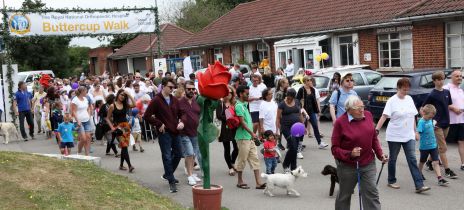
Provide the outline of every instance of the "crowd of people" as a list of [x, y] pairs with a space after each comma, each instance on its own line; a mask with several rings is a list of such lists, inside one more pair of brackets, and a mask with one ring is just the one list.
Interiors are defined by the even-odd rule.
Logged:
[[[21, 135], [24, 140], [34, 139], [34, 120], [39, 133], [46, 133], [48, 138], [55, 136], [61, 152], [68, 155], [77, 139], [77, 152], [87, 155], [93, 152], [92, 142], [101, 140], [107, 147], [106, 154], [120, 158], [119, 169], [134, 172], [135, 168], [130, 161], [129, 150], [144, 152], [142, 140], [158, 138], [164, 170], [162, 178], [169, 183], [170, 192], [177, 192], [178, 179], [173, 175], [183, 157], [189, 186], [197, 184], [202, 179], [194, 172], [202, 162], [199, 150], [197, 128], [199, 124], [200, 108], [195, 98], [199, 93], [195, 73], [184, 79], [182, 71], [175, 73], [159, 71], [155, 73], [151, 72], [143, 76], [139, 73], [113, 76], [84, 76], [65, 79], [54, 78], [45, 86], [34, 80], [33, 93], [29, 93], [25, 83], [20, 82], [15, 97], [15, 112], [19, 119]], [[340, 188], [336, 203], [336, 209], [345, 209], [350, 206], [351, 194], [357, 182], [356, 175], [361, 174], [360, 184], [364, 207], [368, 209], [381, 209], [375, 179], [376, 173], [375, 156], [384, 163], [388, 161], [388, 186], [395, 189], [399, 188], [395, 174], [396, 162], [399, 151], [402, 146], [418, 193], [431, 189], [424, 185], [421, 171], [424, 165], [436, 172], [439, 185], [449, 184], [440, 173], [439, 162], [446, 168], [444, 176], [453, 179], [458, 177], [450, 168], [446, 155], [446, 138], [449, 128], [449, 135], [459, 142], [459, 151], [462, 163], [461, 170], [464, 170], [464, 146], [463, 125], [464, 92], [459, 87], [462, 80], [461, 71], [453, 71], [451, 83], [443, 87], [444, 73], [435, 72], [432, 78], [436, 87], [424, 102], [419, 113], [408, 93], [411, 84], [407, 78], [399, 79], [397, 86], [398, 93], [387, 101], [383, 114], [376, 126], [371, 115], [353, 89], [353, 79], [350, 73], [342, 76], [336, 73], [330, 83], [330, 94], [329, 107], [333, 122], [333, 129], [331, 141], [331, 151], [335, 160], [340, 183]], [[322, 140], [324, 136], [320, 131], [319, 117], [321, 112], [319, 91], [315, 88], [315, 79], [308, 75], [302, 75], [303, 86], [297, 90], [290, 87], [294, 71], [280, 68], [274, 71], [267, 66], [260, 72], [257, 65], [253, 66], [248, 79], [240, 71], [240, 65], [233, 65], [229, 71], [232, 75], [228, 95], [223, 98], [215, 113], [221, 130], [218, 140], [224, 146], [224, 159], [230, 176], [237, 176], [237, 188], [250, 189], [242, 177], [247, 161], [254, 173], [256, 189], [264, 189], [267, 185], [260, 180], [261, 152], [266, 168], [266, 173], [271, 174], [279, 171], [276, 167], [281, 161], [284, 174], [296, 169], [298, 159], [304, 158], [302, 152], [306, 146], [303, 142], [303, 136], [292, 136], [291, 127], [296, 123], [305, 123], [307, 137], [313, 137], [319, 149], [324, 149], [330, 146]], [[384, 154], [377, 136], [387, 118], [391, 119], [385, 132], [390, 155]], [[420, 144], [420, 162], [418, 167], [415, 155], [415, 144], [418, 139]], [[228, 123], [232, 110], [238, 118], [237, 125], [231, 127]], [[29, 129], [29, 139], [24, 124], [25, 118]], [[294, 66], [289, 59], [288, 66]], [[263, 150], [258, 149], [263, 143]]]

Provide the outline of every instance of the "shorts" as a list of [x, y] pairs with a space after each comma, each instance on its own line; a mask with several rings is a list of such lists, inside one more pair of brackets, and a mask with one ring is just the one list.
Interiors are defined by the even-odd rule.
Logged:
[[247, 162], [249, 163], [252, 170], [259, 170], [260, 168], [260, 162], [258, 157], [257, 148], [253, 140], [236, 140], [237, 144], [239, 150], [235, 165], [237, 171], [242, 171], [245, 167]]
[[141, 133], [139, 132], [133, 132], [132, 135], [134, 139], [135, 142], [141, 142]]
[[447, 148], [446, 140], [446, 136], [448, 135], [449, 128], [442, 128], [438, 127], [434, 129], [435, 135], [437, 141], [438, 147], [439, 153], [446, 152]]
[[429, 155], [431, 156], [432, 161], [438, 161], [439, 159], [438, 149], [436, 148], [432, 149], [424, 150], [419, 150], [420, 152], [420, 161], [421, 163], [425, 163], [426, 162]]
[[61, 142], [60, 144], [60, 148], [64, 149], [64, 148], [68, 147], [66, 148], [73, 148], [74, 147], [74, 143], [72, 142]]
[[76, 127], [78, 126], [77, 123], [74, 123], [74, 124], [77, 129], [77, 133], [82, 133], [86, 132], [87, 133], [91, 132], [91, 128], [90, 119], [89, 121], [83, 122], [81, 122], [81, 127]]
[[198, 142], [198, 137], [196, 136], [191, 137], [187, 136], [179, 136], [181, 144], [183, 157], [187, 157], [194, 156], [195, 154], [195, 150], [197, 150], [199, 149]]
[[251, 114], [252, 122], [255, 123], [259, 123], [259, 111], [257, 112], [253, 112], [249, 113]]
[[450, 125], [448, 134], [445, 141], [450, 142], [464, 141], [464, 123], [459, 123], [461, 124], [452, 124]]

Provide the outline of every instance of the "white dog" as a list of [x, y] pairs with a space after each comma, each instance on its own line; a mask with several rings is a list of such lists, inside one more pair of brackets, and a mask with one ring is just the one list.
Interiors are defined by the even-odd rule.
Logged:
[[20, 139], [16, 127], [13, 123], [7, 122], [3, 122], [1, 123], [0, 124], [0, 136], [3, 136], [4, 138], [4, 144], [8, 144], [11, 137], [16, 137], [16, 140], [18, 140]]
[[291, 195], [292, 192], [295, 196], [300, 196], [300, 192], [299, 194], [294, 188], [296, 179], [300, 177], [307, 177], [307, 174], [300, 165], [299, 167], [289, 173], [283, 174], [270, 174], [270, 175], [263, 173], [262, 172], [261, 177], [267, 179], [266, 186], [266, 190], [265, 188], [264, 193], [269, 195], [269, 196], [273, 197], [274, 195], [272, 192], [276, 186], [282, 188], [287, 189], [287, 195]]

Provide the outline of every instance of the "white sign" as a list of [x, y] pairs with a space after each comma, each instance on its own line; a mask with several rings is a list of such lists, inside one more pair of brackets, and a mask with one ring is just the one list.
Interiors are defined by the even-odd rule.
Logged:
[[154, 63], [155, 71], [158, 72], [160, 70], [162, 70], [164, 75], [165, 72], [166, 74], [167, 68], [167, 63], [166, 58], [162, 58], [160, 59], [154, 59]]
[[384, 28], [377, 29], [377, 34], [394, 33], [406, 31], [412, 31], [413, 27], [414, 26], [410, 25], [408, 26], [398, 26], [394, 27]]
[[25, 14], [19, 13], [8, 13], [9, 28], [11, 36], [53, 35], [81, 35], [104, 34], [138, 33], [143, 32], [147, 32], [151, 33], [155, 31], [155, 14], [153, 10], [142, 10], [140, 11], [124, 11], [102, 12], [79, 12], [59, 13], [55, 12], [41, 13], [29, 13]]
[[[1, 107], [3, 112], [2, 116], [2, 120], [6, 121], [7, 122], [12, 122], [12, 117], [10, 113], [10, 108], [13, 104], [10, 104], [9, 95], [10, 97], [9, 90], [8, 92], [9, 85], [7, 77], [7, 65], [2, 65], [2, 71], [3, 91], [3, 97], [2, 99], [3, 101], [0, 106]], [[17, 91], [18, 83], [18, 65], [16, 64], [12, 64], [14, 65], [11, 65], [13, 69], [12, 80], [13, 78], [13, 94]], [[4, 101], [4, 105], [3, 107], [3, 103]], [[6, 109], [3, 108], [6, 107]]]
[[364, 61], [371, 61], [371, 53], [365, 53], [364, 56]]
[[186, 80], [190, 80], [190, 77], [189, 77], [192, 72], [193, 74], [193, 69], [190, 56], [186, 57], [183, 61], [183, 65], [184, 77]]

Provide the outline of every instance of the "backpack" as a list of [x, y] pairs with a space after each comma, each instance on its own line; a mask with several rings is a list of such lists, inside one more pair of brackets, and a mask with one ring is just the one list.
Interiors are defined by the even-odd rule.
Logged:
[[239, 118], [236, 114], [235, 110], [235, 106], [229, 106], [225, 111], [226, 120], [226, 124], [229, 129], [234, 129], [238, 127], [240, 123], [240, 119]]

